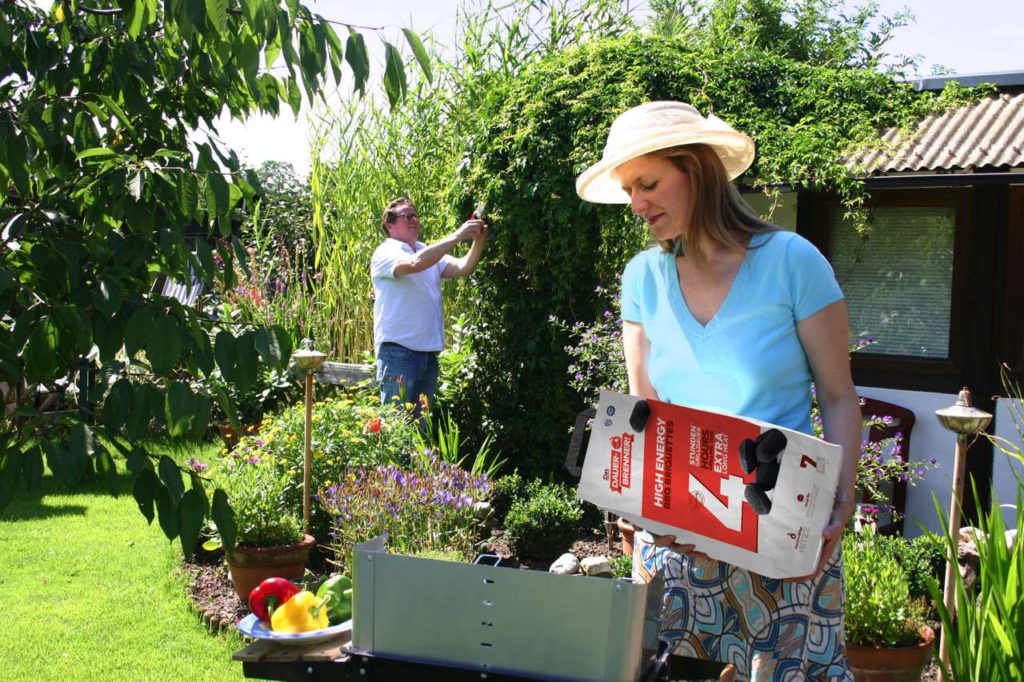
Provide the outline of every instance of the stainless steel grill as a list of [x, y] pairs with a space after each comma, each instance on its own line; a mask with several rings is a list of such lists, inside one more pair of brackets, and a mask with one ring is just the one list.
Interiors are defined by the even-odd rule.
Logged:
[[639, 679], [655, 666], [663, 587], [660, 577], [648, 584], [604, 578], [560, 575], [514, 569], [484, 563], [468, 564], [388, 554], [385, 535], [356, 546], [354, 556], [353, 651], [375, 656], [540, 679], [621, 682]]

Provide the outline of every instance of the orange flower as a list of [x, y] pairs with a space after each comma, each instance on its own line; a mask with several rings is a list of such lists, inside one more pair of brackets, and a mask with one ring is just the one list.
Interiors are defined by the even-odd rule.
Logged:
[[368, 431], [372, 433], [377, 434], [380, 432], [382, 424], [382, 417], [376, 417], [367, 421], [365, 428]]

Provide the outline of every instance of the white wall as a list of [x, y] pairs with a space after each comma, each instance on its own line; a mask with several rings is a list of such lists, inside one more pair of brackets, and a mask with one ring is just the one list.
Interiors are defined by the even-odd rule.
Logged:
[[957, 395], [868, 387], [857, 387], [858, 395], [896, 404], [913, 411], [916, 419], [911, 435], [909, 460], [927, 462], [932, 456], [938, 460], [938, 466], [926, 470], [924, 479], [908, 486], [904, 532], [907, 537], [914, 537], [921, 534], [920, 524], [933, 531], [939, 532], [941, 528], [935, 509], [932, 495], [936, 496], [944, 513], [948, 513], [952, 484], [955, 449], [955, 436], [940, 425], [934, 414], [936, 410], [951, 406], [957, 401]]
[[[1001, 505], [1016, 504], [1018, 479], [1024, 480], [1024, 464], [994, 448], [993, 471], [993, 491]], [[1011, 442], [1018, 448], [1024, 449], [1024, 445], [1013, 420], [1011, 405], [1013, 405], [1018, 416], [1024, 418], [1024, 405], [1019, 401], [1011, 401], [1005, 398], [996, 401], [994, 434]], [[1016, 527], [1016, 512], [1011, 509], [1003, 509], [1003, 515], [1009, 529]]]

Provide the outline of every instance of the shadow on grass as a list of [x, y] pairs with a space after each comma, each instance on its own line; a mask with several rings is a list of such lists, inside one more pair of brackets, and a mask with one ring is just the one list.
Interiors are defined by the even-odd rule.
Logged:
[[9, 506], [0, 512], [0, 521], [34, 520], [61, 516], [84, 515], [87, 509], [86, 505], [74, 504], [70, 499], [66, 504], [45, 498], [72, 498], [77, 495], [108, 495], [113, 497], [112, 488], [117, 491], [119, 497], [131, 499], [133, 477], [128, 472], [119, 472], [112, 484], [99, 481], [88, 481], [74, 487], [70, 487], [58, 481], [50, 474], [44, 476], [39, 487], [33, 491], [28, 491], [23, 483], [20, 483]]

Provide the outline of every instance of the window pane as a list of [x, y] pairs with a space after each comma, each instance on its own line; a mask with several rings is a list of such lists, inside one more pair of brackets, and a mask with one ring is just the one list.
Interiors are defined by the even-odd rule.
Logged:
[[839, 209], [833, 213], [832, 260], [838, 280], [846, 296], [852, 334], [867, 333], [877, 341], [862, 352], [866, 353], [947, 359], [948, 352], [953, 264], [954, 209], [942, 207], [882, 207], [873, 210], [874, 220], [869, 237], [863, 240], [857, 236], [851, 223], [843, 221]]

